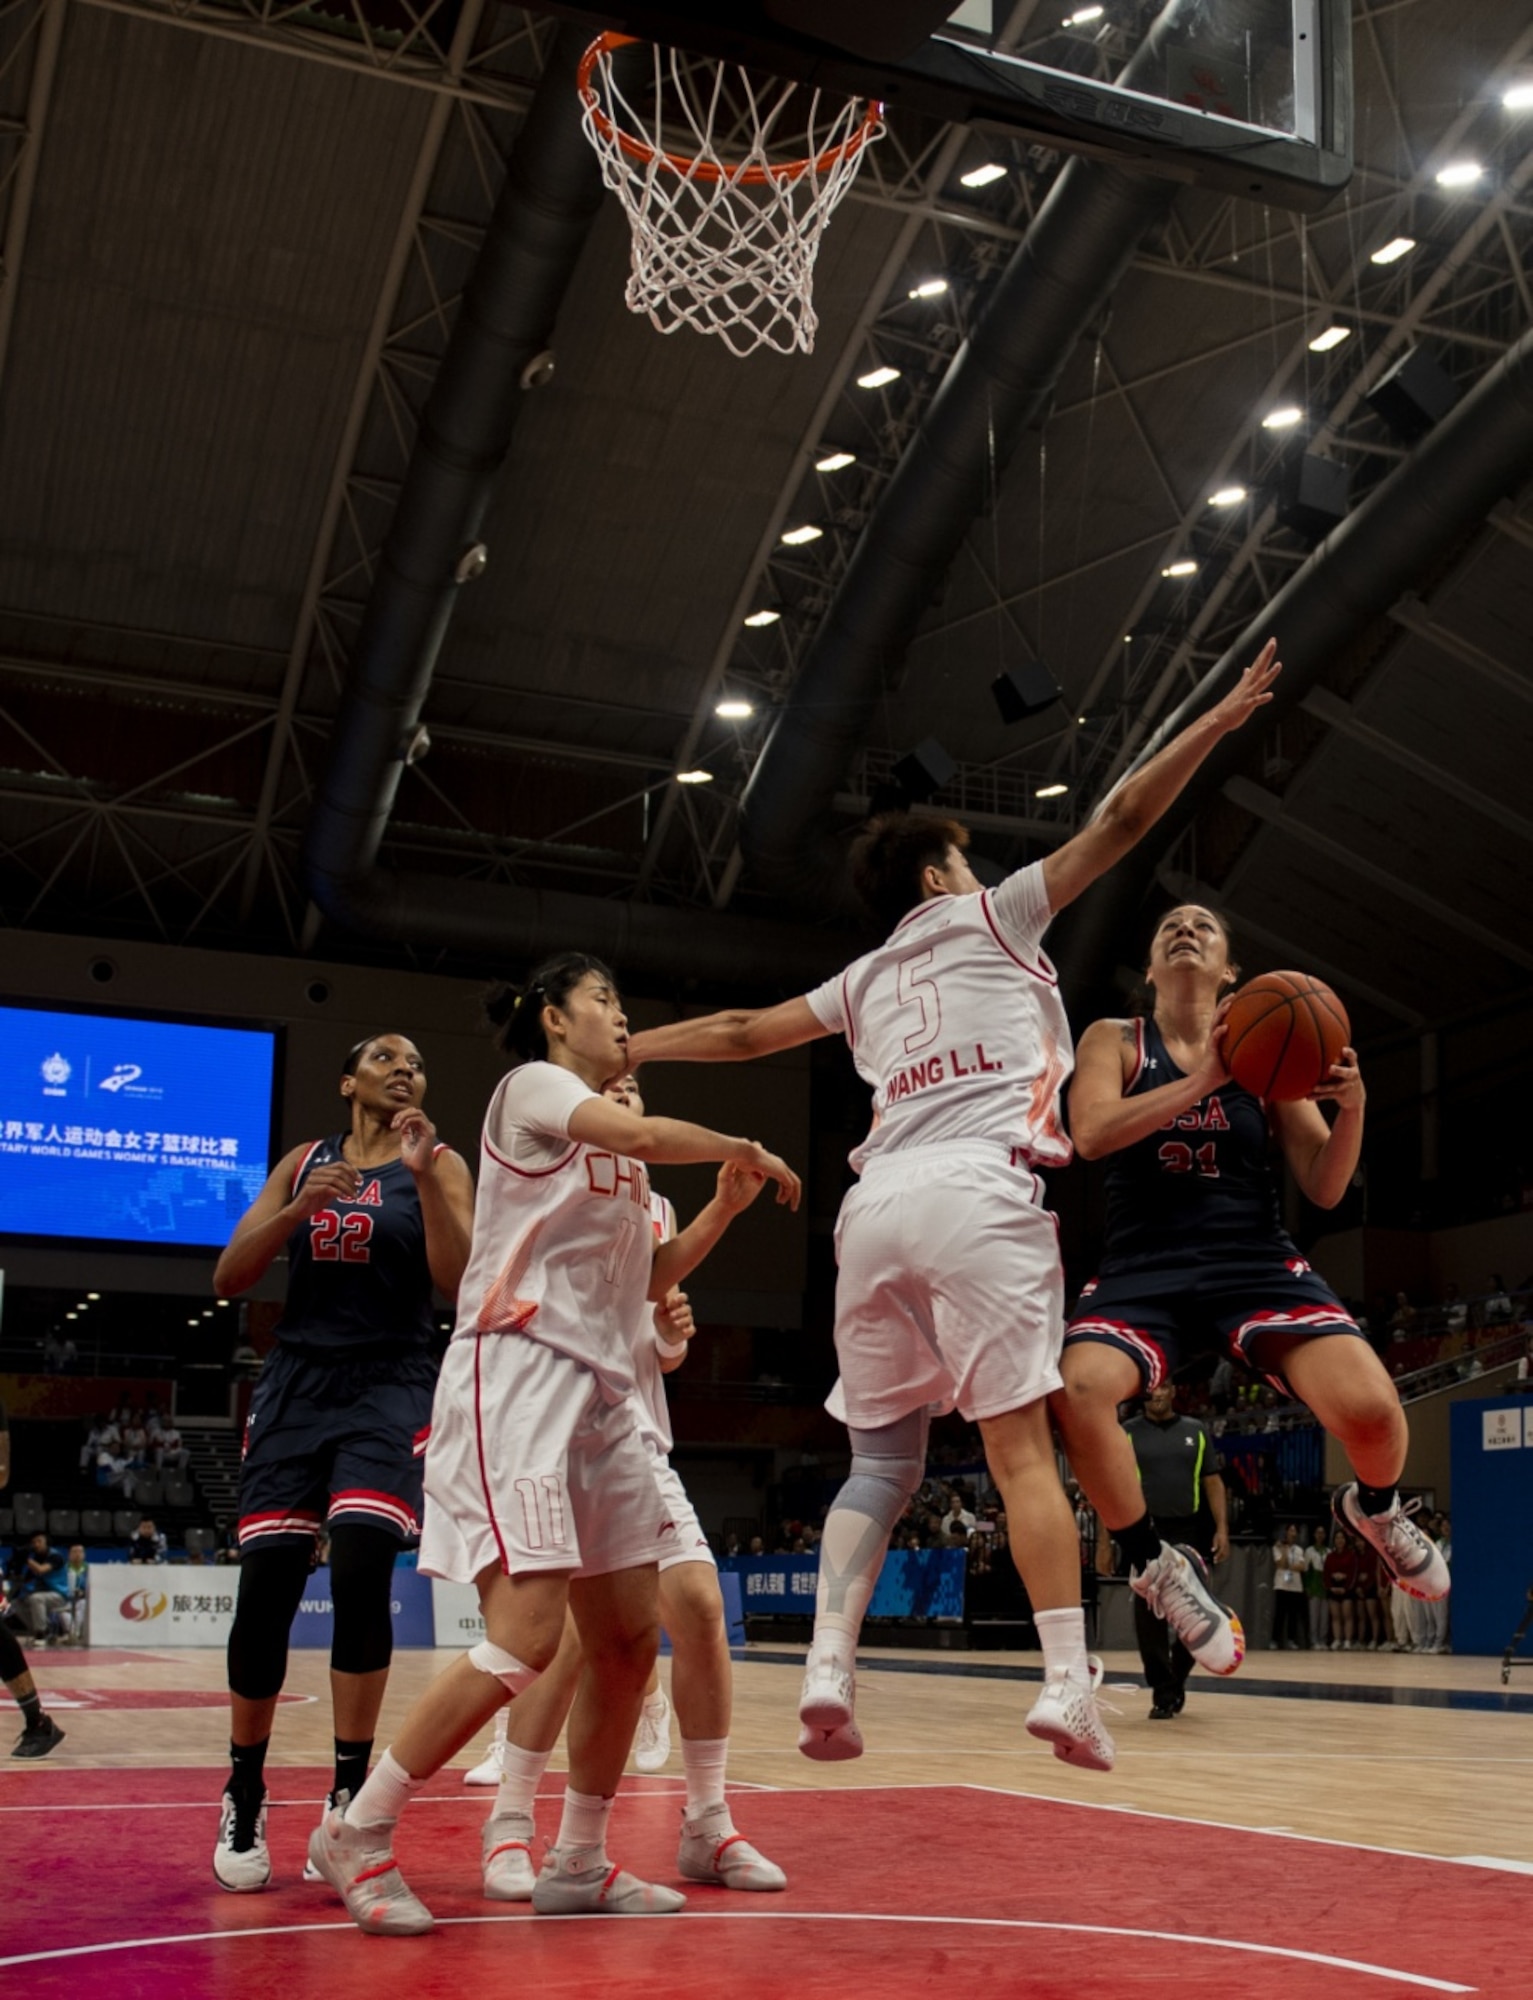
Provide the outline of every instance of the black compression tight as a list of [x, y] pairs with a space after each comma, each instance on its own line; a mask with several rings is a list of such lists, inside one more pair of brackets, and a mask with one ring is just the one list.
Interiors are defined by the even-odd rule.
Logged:
[[[306, 1543], [248, 1550], [242, 1560], [237, 1610], [228, 1646], [228, 1684], [235, 1694], [253, 1701], [270, 1700], [282, 1690], [287, 1666], [290, 1629], [310, 1576], [310, 1552]], [[332, 1528], [330, 1575], [333, 1610], [332, 1669], [358, 1675], [387, 1669], [392, 1655], [391, 1585], [399, 1541], [388, 1529], [342, 1519]]]

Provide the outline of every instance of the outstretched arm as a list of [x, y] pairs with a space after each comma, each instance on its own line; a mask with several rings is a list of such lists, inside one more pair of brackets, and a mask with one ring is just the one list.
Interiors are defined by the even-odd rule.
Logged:
[[629, 1039], [628, 1060], [635, 1071], [646, 1062], [679, 1060], [698, 1061], [742, 1061], [785, 1050], [832, 1033], [818, 1019], [805, 998], [800, 997], [763, 1010], [729, 1010], [640, 1031]]
[[1271, 699], [1270, 688], [1282, 668], [1276, 657], [1276, 641], [1270, 639], [1230, 693], [1171, 740], [1154, 758], [1124, 780], [1109, 796], [1091, 822], [1042, 862], [1051, 911], [1057, 912], [1077, 897], [1129, 851], [1170, 806], [1219, 740], [1239, 727]]
[[568, 1136], [584, 1144], [649, 1163], [678, 1164], [718, 1161], [732, 1164], [778, 1184], [778, 1201], [797, 1209], [800, 1192], [799, 1178], [783, 1161], [753, 1140], [725, 1135], [687, 1121], [638, 1115], [608, 1099], [594, 1096], [580, 1103], [569, 1117]]

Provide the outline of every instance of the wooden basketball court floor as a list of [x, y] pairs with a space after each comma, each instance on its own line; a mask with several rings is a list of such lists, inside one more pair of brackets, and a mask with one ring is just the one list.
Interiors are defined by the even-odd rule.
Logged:
[[[389, 1941], [358, 1934], [328, 1889], [298, 1879], [328, 1774], [329, 1722], [324, 1656], [296, 1652], [268, 1766], [274, 1886], [254, 1897], [222, 1893], [209, 1872], [226, 1740], [221, 1653], [43, 1652], [33, 1666], [69, 1739], [46, 1763], [0, 1765], [0, 1847], [9, 1895], [0, 1962], [6, 1992], [95, 2000], [281, 1992], [289, 2000], [374, 2000], [381, 1991], [441, 2000], [465, 1990], [621, 1996], [929, 1999], [933, 1988], [1065, 2000], [1190, 1996], [1325, 2000], [1463, 1992], [1533, 2000], [1533, 1672], [1504, 1691], [1495, 1659], [1255, 1652], [1232, 1681], [1195, 1676], [1182, 1717], [1152, 1724], [1134, 1656], [1106, 1656], [1119, 1764], [1110, 1776], [1072, 1772], [1021, 1731], [1038, 1655], [869, 1652], [858, 1691], [867, 1755], [846, 1766], [810, 1765], [794, 1749], [798, 1656], [758, 1647], [739, 1657], [731, 1775], [737, 1824], [789, 1871], [789, 1890], [773, 1897], [697, 1889], [672, 1919], [542, 1918], [478, 1895], [478, 1832], [491, 1795], [462, 1786], [468, 1753], [411, 1805], [396, 1842], [403, 1870], [439, 1918], [432, 1937]], [[674, 1880], [680, 1753], [659, 1777], [626, 1779], [613, 1825], [612, 1855], [654, 1879]], [[399, 1653], [379, 1741], [445, 1655]], [[557, 1753], [538, 1805], [539, 1835], [552, 1837], [563, 1756]]]

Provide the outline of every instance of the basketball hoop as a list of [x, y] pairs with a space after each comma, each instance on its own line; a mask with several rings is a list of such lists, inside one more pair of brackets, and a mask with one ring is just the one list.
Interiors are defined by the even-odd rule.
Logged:
[[[700, 65], [676, 51], [653, 48], [653, 109], [646, 118], [616, 81], [614, 55], [638, 40], [605, 32], [585, 52], [577, 76], [585, 132], [600, 158], [604, 182], [621, 198], [632, 228], [633, 252], [625, 302], [666, 334], [684, 325], [719, 336], [737, 357], [765, 344], [783, 353], [812, 351], [817, 321], [811, 293], [819, 245], [830, 217], [851, 186], [867, 147], [883, 135], [881, 103], [849, 99], [831, 114], [822, 113], [820, 90], [811, 91], [793, 159], [773, 158], [788, 148], [775, 134], [800, 86], [725, 64]], [[726, 162], [724, 147], [741, 155]]]

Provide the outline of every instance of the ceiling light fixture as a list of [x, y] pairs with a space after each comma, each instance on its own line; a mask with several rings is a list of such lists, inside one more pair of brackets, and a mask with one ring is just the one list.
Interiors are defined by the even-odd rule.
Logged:
[[944, 278], [931, 278], [923, 281], [908, 293], [910, 300], [927, 299], [943, 295], [949, 288], [948, 281]]
[[754, 714], [754, 705], [748, 701], [738, 698], [725, 698], [716, 703], [715, 714], [724, 720], [746, 720]]
[[1056, 782], [1035, 789], [1035, 799], [1047, 799], [1056, 797], [1066, 794], [1070, 788], [1065, 782]]
[[1331, 351], [1351, 337], [1352, 329], [1338, 324], [1332, 324], [1308, 343], [1310, 351], [1321, 353]]
[[891, 366], [881, 365], [856, 378], [856, 385], [860, 388], [870, 390], [883, 387], [899, 379], [901, 371]]
[[1514, 110], [1533, 109], [1533, 82], [1526, 82], [1511, 87], [1504, 92], [1502, 99], [1504, 108]]
[[779, 621], [781, 617], [780, 611], [765, 607], [746, 616], [743, 621], [746, 628], [761, 629], [769, 627]]
[[713, 782], [713, 773], [701, 768], [696, 768], [685, 771], [681, 771], [676, 774], [676, 782], [680, 784], [693, 785], [700, 785]]
[[1406, 236], [1397, 236], [1372, 253], [1369, 261], [1376, 265], [1389, 265], [1401, 259], [1416, 247], [1416, 240]]
[[1451, 163], [1440, 170], [1435, 177], [1437, 185], [1450, 189], [1470, 187], [1480, 180], [1485, 171], [1482, 165], [1473, 161], [1461, 161]]
[[996, 162], [987, 162], [970, 170], [960, 177], [960, 184], [969, 188], [982, 188], [1005, 176], [1008, 170], [1003, 164]]
[[1165, 578], [1184, 578], [1196, 573], [1199, 567], [1197, 561], [1190, 559], [1182, 559], [1162, 568], [1161, 575]]
[[1088, 5], [1077, 10], [1063, 20], [1063, 25], [1067, 27], [1084, 26], [1102, 18], [1106, 8], [1101, 5]]
[[815, 462], [814, 469], [820, 473], [834, 473], [856, 462], [856, 454], [845, 450], [837, 450]]
[[1247, 490], [1244, 486], [1236, 484], [1220, 488], [1210, 495], [1208, 504], [1218, 508], [1229, 508], [1239, 505], [1248, 497]]
[[783, 532], [780, 539], [783, 544], [796, 547], [810, 543], [822, 537], [824, 530], [815, 524], [804, 524], [798, 527]]
[[1280, 430], [1294, 427], [1303, 421], [1304, 413], [1300, 407], [1291, 405], [1279, 407], [1271, 411], [1261, 419], [1262, 427], [1271, 430]]

